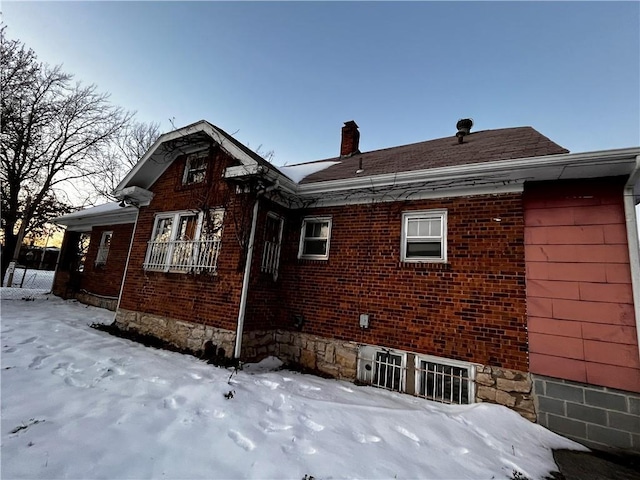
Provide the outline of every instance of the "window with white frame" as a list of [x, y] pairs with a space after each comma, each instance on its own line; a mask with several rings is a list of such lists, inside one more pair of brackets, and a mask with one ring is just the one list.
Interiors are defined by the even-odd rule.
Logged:
[[283, 218], [270, 211], [266, 216], [264, 238], [264, 247], [261, 266], [261, 271], [272, 275], [274, 280], [277, 280], [280, 254], [284, 221]]
[[330, 217], [308, 217], [303, 220], [299, 248], [298, 258], [309, 259], [327, 259], [329, 255], [331, 228], [332, 221]]
[[474, 388], [475, 368], [473, 364], [451, 360], [444, 360], [436, 357], [420, 356], [416, 358], [416, 394], [425, 398], [443, 403], [456, 404], [465, 404], [472, 403], [475, 395]]
[[447, 227], [447, 210], [427, 210], [429, 211], [409, 212], [403, 213], [402, 218], [403, 225], [402, 230], [401, 260], [405, 262], [446, 262], [447, 258], [447, 241], [446, 237]]
[[443, 403], [456, 404], [466, 404], [473, 403], [475, 396], [475, 379], [476, 365], [466, 362], [418, 354], [371, 345], [361, 345], [358, 350], [357, 365], [357, 378], [361, 382], [390, 390], [412, 394], [431, 400]]
[[221, 242], [224, 210], [220, 209], [203, 212], [184, 211], [180, 212], [163, 213], [156, 215], [152, 236], [148, 244], [144, 267], [147, 270], [185, 273], [207, 271], [215, 271]]
[[106, 231], [102, 233], [102, 234], [96, 257], [95, 264], [97, 266], [105, 265], [107, 260], [108, 255], [113, 234], [113, 231]]
[[203, 182], [206, 178], [208, 150], [194, 153], [188, 155], [186, 159], [185, 168], [183, 176], [183, 185], [191, 184]]
[[361, 346], [358, 353], [358, 379], [363, 382], [379, 387], [401, 392], [405, 390], [406, 374], [406, 353], [380, 347], [366, 346]]

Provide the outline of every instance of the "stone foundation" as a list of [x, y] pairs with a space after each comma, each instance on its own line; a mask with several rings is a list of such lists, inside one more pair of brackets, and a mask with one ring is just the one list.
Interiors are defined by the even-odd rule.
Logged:
[[132, 330], [139, 333], [153, 336], [166, 341], [180, 348], [189, 350], [197, 354], [204, 351], [205, 343], [209, 341], [219, 349], [223, 349], [227, 357], [233, 357], [235, 338], [235, 332], [228, 330], [169, 318], [145, 313], [119, 309], [116, 314], [115, 324], [122, 330]]
[[523, 372], [488, 366], [479, 366], [476, 371], [476, 401], [494, 403], [503, 405], [515, 411], [525, 418], [533, 422], [537, 420], [532, 390], [533, 384], [530, 374]]
[[[243, 333], [242, 359], [246, 361], [258, 361], [268, 356], [276, 356], [285, 362], [297, 364], [306, 369], [336, 378], [351, 380], [356, 380], [358, 347], [357, 343], [326, 338], [299, 332], [275, 330], [271, 331], [251, 331]], [[197, 354], [204, 351], [206, 342], [210, 342], [218, 349], [223, 348], [226, 357], [232, 357], [235, 345], [235, 331], [227, 330], [129, 310], [119, 309], [116, 315], [116, 325], [123, 330], [130, 330], [160, 338], [180, 348], [189, 350]], [[532, 391], [532, 379], [528, 373], [489, 366], [478, 366], [476, 372], [476, 388], [475, 401], [494, 403], [506, 406], [531, 421], [536, 422], [536, 413]]]
[[358, 344], [354, 342], [347, 342], [298, 332], [284, 331], [275, 331], [275, 349], [274, 354], [282, 360], [299, 364], [303, 367], [312, 370], [337, 378], [355, 380], [356, 376], [357, 354]]
[[85, 291], [74, 293], [73, 297], [81, 303], [89, 305], [107, 309], [113, 311], [117, 310], [118, 301], [118, 297], [106, 297], [95, 295]]

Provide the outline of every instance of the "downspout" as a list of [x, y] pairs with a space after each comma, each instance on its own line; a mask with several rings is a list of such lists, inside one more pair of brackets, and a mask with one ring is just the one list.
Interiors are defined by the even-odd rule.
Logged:
[[234, 354], [234, 358], [239, 360], [241, 352], [242, 339], [248, 292], [254, 245], [259, 205], [260, 194], [257, 195], [253, 209], [253, 215], [251, 229], [248, 244], [244, 272], [240, 303], [237, 323], [237, 327]]
[[640, 181], [640, 154], [636, 158], [635, 168], [631, 173], [623, 191], [623, 197], [629, 254], [630, 269], [631, 277], [637, 338], [637, 344], [640, 354], [640, 248], [638, 236], [638, 221], [635, 210], [634, 187], [636, 183]]
[[125, 284], [126, 276], [128, 269], [132, 249], [137, 228], [137, 224], [139, 216], [139, 207], [136, 207], [136, 218], [134, 224], [127, 257], [125, 264], [120, 291], [118, 297], [118, 301], [114, 315], [114, 323], [115, 323], [120, 306]]

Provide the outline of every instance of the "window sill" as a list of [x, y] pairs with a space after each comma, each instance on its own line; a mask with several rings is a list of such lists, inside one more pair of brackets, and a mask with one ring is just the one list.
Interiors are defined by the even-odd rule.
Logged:
[[183, 276], [187, 275], [196, 276], [200, 276], [204, 275], [209, 276], [217, 276], [218, 274], [217, 270], [201, 269], [194, 270], [172, 269], [159, 269], [153, 268], [143, 267], [145, 274], [157, 274], [176, 275]]
[[299, 263], [327, 263], [329, 259], [328, 257], [299, 257], [298, 260]]
[[418, 270], [448, 271], [450, 271], [452, 268], [451, 264], [447, 262], [418, 262], [414, 261], [410, 262], [402, 261], [398, 263], [399, 268]]

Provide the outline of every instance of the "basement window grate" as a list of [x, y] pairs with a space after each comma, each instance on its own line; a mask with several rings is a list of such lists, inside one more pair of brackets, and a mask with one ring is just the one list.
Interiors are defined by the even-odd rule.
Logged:
[[367, 345], [360, 345], [358, 355], [357, 377], [360, 382], [381, 388], [415, 395], [430, 400], [450, 404], [468, 404], [474, 402], [475, 394], [475, 373], [476, 365], [470, 363], [395, 350], [386, 348]]
[[416, 391], [417, 395], [428, 399], [443, 403], [454, 404], [467, 404], [472, 402], [473, 398], [473, 384], [472, 380], [473, 366], [459, 366], [424, 359], [418, 357], [416, 360], [417, 364], [416, 373], [417, 389]]

